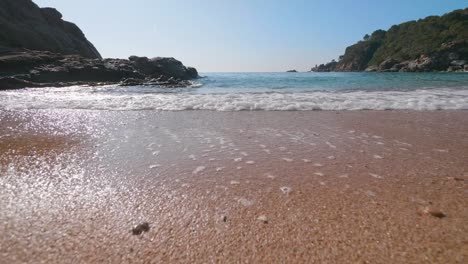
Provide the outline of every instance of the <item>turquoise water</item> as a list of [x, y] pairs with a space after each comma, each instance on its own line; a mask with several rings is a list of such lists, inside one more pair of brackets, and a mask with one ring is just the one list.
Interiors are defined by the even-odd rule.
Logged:
[[366, 91], [396, 91], [413, 90], [425, 88], [445, 88], [449, 87], [468, 88], [468, 73], [319, 73], [308, 72], [304, 73], [202, 73], [203, 78], [199, 80], [204, 86], [197, 92], [218, 93], [247, 92], [299, 92], [322, 91], [355, 91], [359, 90]]
[[0, 92], [0, 109], [84, 109], [107, 110], [162, 110], [169, 111], [192, 110], [233, 111], [249, 110], [267, 111], [351, 110], [361, 110], [365, 109], [388, 110], [468, 110], [468, 73], [201, 73], [202, 78], [194, 81], [192, 87], [175, 89], [150, 86], [120, 87], [115, 85], [96, 87], [79, 86], [62, 88], [39, 88]]

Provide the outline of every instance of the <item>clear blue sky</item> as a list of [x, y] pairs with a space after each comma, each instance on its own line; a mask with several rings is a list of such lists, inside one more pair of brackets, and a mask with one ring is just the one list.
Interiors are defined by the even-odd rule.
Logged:
[[200, 72], [219, 71], [283, 71], [291, 69], [308, 70], [316, 64], [329, 61], [344, 53], [344, 49], [362, 38], [366, 33], [370, 33], [377, 29], [387, 29], [392, 25], [433, 15], [440, 15], [456, 9], [468, 7], [468, 0], [282, 0], [103, 0], [33, 0], [41, 7], [55, 7], [63, 14], [65, 19], [77, 24], [104, 57], [126, 58], [130, 55], [151, 56], [168, 56], [177, 58], [185, 64], [198, 68]]

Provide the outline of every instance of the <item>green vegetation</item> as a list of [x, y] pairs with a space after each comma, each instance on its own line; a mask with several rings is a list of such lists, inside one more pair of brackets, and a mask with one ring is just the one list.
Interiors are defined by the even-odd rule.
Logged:
[[[422, 55], [432, 55], [443, 52], [455, 52], [460, 59], [464, 59], [468, 58], [468, 8], [461, 10], [457, 10], [442, 16], [432, 16], [416, 21], [412, 21], [392, 26], [388, 31], [380, 30], [373, 32], [370, 36], [366, 34], [361, 41], [347, 48], [345, 54], [340, 59], [336, 69], [338, 71], [362, 71], [371, 66], [378, 66], [384, 61], [389, 60], [401, 62], [418, 59]], [[446, 48], [450, 45], [450, 51]]]
[[[377, 50], [368, 65], [377, 65], [387, 59], [391, 58], [399, 61], [415, 59], [422, 54], [430, 54], [439, 51], [441, 47], [444, 43], [468, 40], [468, 7], [467, 9], [455, 11], [440, 17], [436, 16], [432, 16], [416, 21], [412, 21], [393, 26], [387, 31], [381, 46]], [[463, 53], [468, 52], [468, 47], [465, 47]]]

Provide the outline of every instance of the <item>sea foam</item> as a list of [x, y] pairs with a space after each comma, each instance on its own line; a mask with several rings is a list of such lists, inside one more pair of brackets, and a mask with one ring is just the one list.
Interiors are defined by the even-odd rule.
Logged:
[[189, 92], [157, 93], [124, 93], [102, 92], [91, 87], [73, 87], [69, 89], [45, 88], [0, 92], [0, 109], [12, 110], [19, 109], [85, 109], [108, 110], [160, 110], [171, 111], [194, 110], [231, 111], [297, 111], [320, 110], [453, 110], [468, 110], [468, 89], [445, 88], [429, 89], [423, 89], [408, 91], [328, 91], [302, 92], [224, 93], [193, 93]]

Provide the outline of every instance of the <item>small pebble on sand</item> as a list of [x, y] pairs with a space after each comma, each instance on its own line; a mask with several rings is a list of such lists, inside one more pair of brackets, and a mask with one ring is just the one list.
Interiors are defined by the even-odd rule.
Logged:
[[292, 190], [292, 188], [290, 187], [284, 186], [279, 189], [283, 192], [283, 194], [289, 195], [289, 194]]
[[265, 224], [269, 223], [268, 222], [268, 218], [264, 215], [262, 215], [258, 217], [257, 220]]
[[140, 235], [144, 232], [148, 232], [150, 230], [150, 226], [148, 222], [145, 222], [136, 226], [132, 229], [132, 234], [135, 235]]

